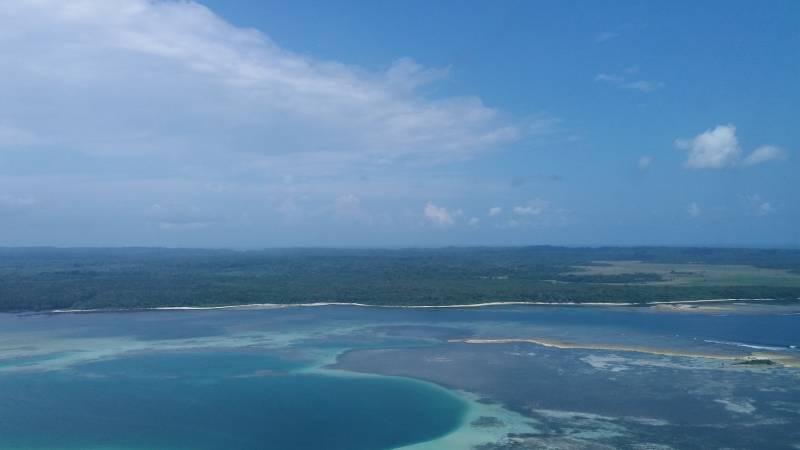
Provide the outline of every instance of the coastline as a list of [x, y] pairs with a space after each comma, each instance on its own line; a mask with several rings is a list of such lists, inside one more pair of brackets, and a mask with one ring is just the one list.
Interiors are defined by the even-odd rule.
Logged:
[[[337, 302], [333, 301], [289, 304], [269, 303], [256, 303], [213, 306], [170, 306], [135, 308], [126, 308], [62, 309], [35, 311], [27, 311], [27, 313], [52, 314], [122, 312], [169, 311], [189, 311], [222, 310], [228, 309], [243, 310], [343, 306], [371, 308], [410, 309], [455, 309], [493, 307], [512, 306], [574, 306], [597, 307], [651, 307], [666, 306], [665, 311], [691, 311], [697, 308], [688, 307], [679, 308], [680, 305], [711, 304], [724, 304], [738, 302], [763, 302], [778, 301], [778, 299], [768, 298], [756, 298], [752, 299], [736, 298], [720, 299], [684, 300], [640, 302], [540, 302], [518, 301], [502, 301], [465, 304], [441, 305], [392, 305], [370, 304], [351, 302]], [[800, 297], [794, 300], [800, 301]]]

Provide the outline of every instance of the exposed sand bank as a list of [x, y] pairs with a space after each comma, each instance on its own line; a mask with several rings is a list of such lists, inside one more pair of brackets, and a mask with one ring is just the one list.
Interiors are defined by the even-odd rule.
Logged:
[[472, 339], [452, 340], [448, 342], [457, 342], [469, 344], [504, 344], [527, 343], [553, 348], [566, 349], [580, 349], [633, 352], [664, 356], [702, 358], [729, 361], [733, 363], [743, 363], [768, 360], [787, 367], [800, 368], [800, 359], [794, 356], [773, 352], [752, 352], [748, 355], [733, 355], [707, 352], [685, 351], [652, 347], [617, 344], [590, 343], [586, 344], [573, 343], [549, 339], [531, 338], [503, 338], [501, 339]]

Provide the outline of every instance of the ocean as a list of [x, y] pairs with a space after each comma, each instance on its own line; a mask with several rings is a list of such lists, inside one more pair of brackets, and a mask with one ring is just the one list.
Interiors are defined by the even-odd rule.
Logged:
[[[260, 449], [265, 450], [420, 450], [562, 448], [790, 448], [800, 442], [800, 369], [795, 367], [800, 321], [795, 306], [741, 306], [692, 311], [660, 311], [653, 308], [511, 306], [453, 309], [416, 309], [337, 306], [254, 309], [0, 315], [0, 448], [10, 450], [154, 450]], [[754, 351], [763, 364], [742, 364]]]

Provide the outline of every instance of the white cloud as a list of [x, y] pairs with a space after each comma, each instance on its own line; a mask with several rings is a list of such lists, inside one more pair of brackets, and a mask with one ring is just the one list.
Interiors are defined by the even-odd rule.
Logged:
[[26, 195], [0, 194], [0, 218], [5, 218], [9, 216], [14, 216], [18, 214], [22, 214], [34, 207], [37, 202], [34, 197]]
[[515, 206], [513, 209], [513, 214], [520, 216], [538, 216], [542, 214], [547, 211], [550, 206], [550, 202], [537, 198], [530, 201], [525, 205]]
[[788, 158], [788, 152], [784, 149], [769, 145], [765, 145], [757, 148], [743, 160], [743, 165], [750, 166], [760, 164], [766, 162], [777, 160], [783, 160]]
[[[315, 57], [304, 48], [286, 49], [261, 32], [232, 25], [197, 2], [148, 0], [0, 0], [0, 154], [7, 165], [0, 192], [29, 192], [42, 202], [32, 209], [31, 218], [59, 217], [42, 223], [59, 223], [63, 242], [89, 242], [82, 224], [102, 218], [106, 242], [146, 242], [157, 229], [202, 229], [216, 241], [193, 241], [205, 245], [244, 242], [300, 243], [316, 239], [308, 231], [333, 227], [351, 232], [350, 242], [404, 239], [400, 226], [409, 231], [420, 224], [419, 209], [434, 191], [437, 198], [454, 199], [479, 193], [493, 182], [463, 175], [441, 176], [431, 166], [469, 159], [531, 137], [560, 140], [562, 123], [542, 114], [516, 118], [486, 104], [470, 92], [438, 88], [448, 80], [448, 69], [425, 67], [401, 54], [388, 56], [381, 66], [361, 67]], [[44, 226], [3, 230], [5, 242], [37, 241], [49, 242]], [[342, 226], [347, 219], [394, 231], [386, 236], [360, 236], [357, 227]], [[466, 224], [470, 217], [446, 208], [438, 223]], [[20, 210], [19, 202], [0, 198], [0, 208]], [[246, 221], [249, 230], [270, 229], [269, 235], [239, 233]], [[157, 243], [185, 245], [189, 241], [165, 240]], [[154, 202], [171, 211], [150, 209]], [[20, 147], [24, 152], [5, 152]]]
[[701, 213], [701, 209], [699, 205], [695, 202], [691, 202], [688, 206], [687, 209], [687, 213], [690, 217], [694, 218], [699, 216]]
[[614, 84], [618, 84], [624, 82], [625, 78], [619, 75], [612, 74], [606, 73], [600, 73], [596, 75], [595, 80], [598, 81]]
[[512, 210], [513, 215], [495, 226], [504, 229], [513, 229], [533, 227], [542, 229], [546, 228], [566, 226], [569, 222], [568, 217], [568, 210], [554, 207], [551, 202], [538, 198], [521, 205], [515, 206]]
[[756, 149], [742, 160], [742, 151], [736, 135], [736, 126], [732, 125], [719, 125], [700, 134], [690, 139], [677, 139], [674, 144], [679, 148], [688, 151], [688, 158], [685, 166], [692, 169], [717, 169], [739, 165], [746, 166], [751, 166], [774, 160], [780, 160], [788, 158], [788, 152], [775, 146], [764, 145]]
[[630, 78], [638, 73], [639, 69], [638, 66], [632, 66], [623, 70], [623, 74], [611, 73], [600, 73], [595, 76], [595, 81], [612, 85], [618, 88], [643, 92], [651, 92], [664, 87], [665, 83], [658, 81], [640, 80]]
[[361, 201], [359, 197], [353, 194], [345, 194], [336, 198], [334, 202], [334, 210], [336, 215], [344, 217], [353, 215], [353, 213], [358, 213], [362, 211], [360, 205]]
[[621, 88], [643, 92], [651, 92], [664, 87], [666, 83], [654, 81], [640, 80], [634, 80], [636, 81], [625, 82], [620, 84]]
[[495, 207], [491, 207], [488, 211], [488, 215], [491, 216], [496, 216], [502, 213], [503, 209], [502, 207], [496, 206]]
[[473, 217], [468, 220], [467, 224], [472, 227], [476, 227], [479, 225], [480, 221], [477, 217]]
[[605, 31], [607, 32], [602, 32], [595, 35], [595, 42], [600, 43], [608, 42], [609, 41], [618, 37], [619, 37], [619, 34], [615, 32]]
[[651, 167], [654, 160], [655, 159], [651, 156], [644, 155], [646, 156], [644, 156], [640, 157], [638, 161], [638, 168], [643, 171], [647, 170]]
[[426, 218], [436, 225], [442, 227], [448, 227], [454, 225], [455, 221], [454, 216], [456, 212], [451, 212], [444, 207], [437, 206], [430, 202], [428, 202], [425, 206], [423, 211]]
[[766, 201], [756, 194], [753, 194], [745, 196], [745, 202], [752, 213], [757, 216], [764, 216], [773, 212], [774, 208], [770, 202]]
[[373, 221], [371, 217], [361, 206], [361, 199], [357, 196], [353, 194], [347, 194], [339, 196], [335, 199], [333, 207], [334, 216], [339, 219], [353, 220], [354, 221], [369, 224]]
[[674, 144], [679, 148], [688, 151], [687, 167], [693, 169], [715, 169], [722, 168], [736, 164], [741, 156], [741, 151], [735, 131], [735, 125], [719, 125], [700, 134], [691, 139], [677, 139]]
[[406, 57], [397, 60], [385, 71], [374, 72], [333, 61], [325, 61], [287, 51], [256, 30], [235, 27], [197, 3], [142, 0], [83, 0], [78, 2], [44, 1], [4, 1], [0, 7], [0, 66], [4, 67], [0, 80], [0, 116], [17, 118], [18, 128], [0, 128], [0, 144], [30, 143], [33, 138], [60, 148], [105, 154], [127, 152], [196, 157], [242, 155], [323, 154], [345, 163], [406, 161], [439, 162], [461, 159], [524, 138], [537, 128], [533, 124], [511, 120], [473, 96], [429, 98], [419, 88], [447, 77], [447, 70], [425, 68]]

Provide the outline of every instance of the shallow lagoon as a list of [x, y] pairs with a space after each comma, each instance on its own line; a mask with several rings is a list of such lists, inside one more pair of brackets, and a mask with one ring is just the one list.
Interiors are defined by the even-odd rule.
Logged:
[[463, 401], [430, 385], [396, 378], [376, 377], [343, 377], [285, 372], [295, 366], [259, 354], [234, 352], [207, 352], [144, 354], [76, 366], [68, 372], [29, 373], [0, 377], [0, 391], [6, 393], [0, 414], [4, 419], [0, 427], [0, 447], [26, 449], [82, 449], [105, 448], [146, 449], [320, 449], [382, 449], [434, 438], [446, 433], [459, 424], [464, 408]]
[[[800, 336], [800, 316], [794, 308], [741, 307], [711, 312], [660, 312], [651, 308], [499, 307], [472, 309], [396, 309], [333, 306], [243, 310], [31, 315], [0, 315], [0, 448], [9, 449], [291, 449], [408, 450], [567, 448], [789, 448], [800, 443], [800, 370], [778, 365], [748, 367], [735, 361], [762, 346], [783, 357], [794, 357]], [[485, 345], [463, 343], [467, 339], [512, 339], [564, 340], [579, 345], [615, 344], [615, 350], [565, 349], [520, 342]], [[651, 354], [641, 348], [729, 357], [720, 359]]]

